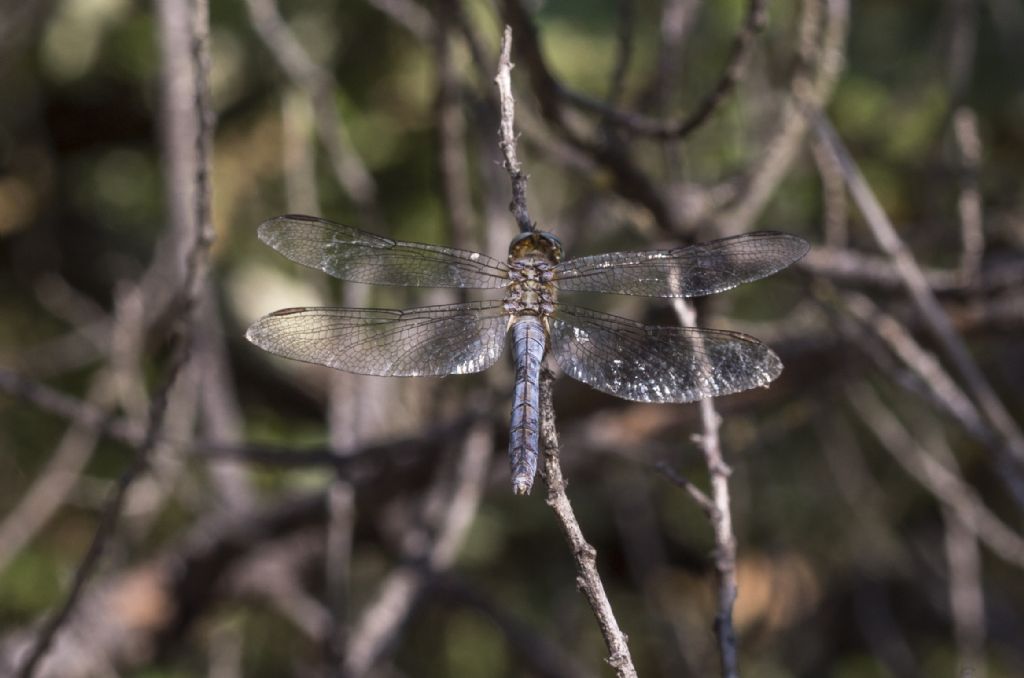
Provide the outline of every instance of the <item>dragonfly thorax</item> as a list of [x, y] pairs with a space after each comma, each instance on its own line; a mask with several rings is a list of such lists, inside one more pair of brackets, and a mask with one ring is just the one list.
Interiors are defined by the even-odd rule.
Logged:
[[509, 283], [505, 300], [505, 309], [512, 314], [541, 316], [553, 313], [556, 296], [555, 288], [551, 281], [553, 277], [553, 264], [538, 257], [528, 257], [524, 259], [510, 260], [509, 267]]

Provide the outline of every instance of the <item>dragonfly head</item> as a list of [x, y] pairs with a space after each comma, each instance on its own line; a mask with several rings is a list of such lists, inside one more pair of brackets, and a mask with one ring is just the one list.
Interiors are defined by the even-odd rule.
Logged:
[[544, 231], [535, 231], [520, 234], [512, 240], [509, 249], [509, 260], [524, 258], [530, 256], [538, 256], [553, 264], [558, 263], [562, 258], [563, 251], [561, 241], [552, 234]]

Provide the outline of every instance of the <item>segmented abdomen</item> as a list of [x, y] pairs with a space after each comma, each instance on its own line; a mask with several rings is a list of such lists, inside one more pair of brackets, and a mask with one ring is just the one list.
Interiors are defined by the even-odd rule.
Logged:
[[512, 325], [514, 365], [516, 378], [509, 444], [509, 454], [514, 492], [518, 494], [529, 494], [535, 477], [539, 452], [539, 384], [540, 370], [545, 348], [545, 333], [541, 321], [535, 316], [517, 316]]

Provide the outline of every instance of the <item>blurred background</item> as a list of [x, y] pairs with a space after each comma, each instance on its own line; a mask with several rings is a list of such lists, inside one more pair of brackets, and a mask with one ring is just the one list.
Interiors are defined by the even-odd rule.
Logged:
[[[694, 0], [592, 1], [235, 0], [210, 6], [213, 245], [195, 307], [180, 302], [196, 225], [196, 100], [190, 3], [80, 0], [22, 3], [0, 2], [0, 610], [0, 664], [9, 670], [67, 594], [118, 481], [144, 450], [147, 462], [126, 489], [121, 517], [38, 676], [612, 676], [601, 634], [576, 584], [575, 565], [539, 482], [530, 497], [512, 496], [505, 454], [513, 379], [507, 358], [486, 373], [437, 380], [356, 377], [272, 357], [243, 340], [249, 322], [281, 307], [323, 304], [396, 308], [458, 301], [453, 292], [345, 285], [287, 261], [255, 238], [259, 222], [288, 211], [319, 215], [384, 235], [478, 250], [502, 260], [517, 229], [509, 211], [510, 185], [498, 148], [495, 76], [501, 27], [511, 23], [519, 146], [532, 218], [562, 239], [569, 255], [675, 246], [765, 228], [800, 234], [814, 245], [804, 261], [768, 279], [696, 302], [700, 325], [750, 332], [773, 347], [787, 367], [772, 387], [717, 399], [736, 541], [739, 596], [733, 614], [745, 676], [1024, 676], [1024, 439], [1021, 435], [1024, 373], [1024, 6], [1015, 0]], [[555, 384], [555, 405], [568, 490], [641, 676], [719, 676], [714, 626], [716, 588], [713, 531], [701, 506], [671, 479], [708, 487], [698, 405], [648, 405], [616, 400], [561, 376]], [[608, 296], [579, 303], [653, 324], [678, 323], [667, 301]], [[826, 132], [832, 125], [869, 187], [856, 184]], [[178, 370], [174, 338], [189, 321], [189, 352]]]

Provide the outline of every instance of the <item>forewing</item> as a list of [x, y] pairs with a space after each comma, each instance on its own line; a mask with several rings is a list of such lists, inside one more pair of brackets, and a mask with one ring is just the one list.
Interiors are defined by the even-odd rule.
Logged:
[[695, 328], [650, 326], [587, 309], [559, 304], [549, 320], [552, 353], [559, 366], [566, 374], [603, 392], [629, 400], [645, 402], [690, 402], [706, 397], [719, 396], [767, 385], [783, 371], [781, 361], [766, 345], [747, 335], [729, 331]]
[[609, 253], [567, 260], [555, 266], [554, 279], [559, 290], [587, 292], [601, 292], [656, 297], [696, 297], [723, 291], [744, 283], [759, 279], [785, 268], [805, 255], [810, 245], [801, 238], [788, 234], [768, 231], [751, 233], [670, 250]]
[[268, 351], [287, 358], [318, 364], [353, 373], [382, 376], [437, 376], [478, 372], [492, 366], [503, 350], [508, 320], [500, 300], [420, 308], [403, 311], [379, 309], [313, 308], [284, 309], [261, 318], [248, 329], [246, 336], [251, 342]]
[[257, 230], [262, 241], [293, 261], [325, 272], [342, 280], [371, 284], [465, 288], [502, 288], [508, 283], [508, 270], [505, 263], [479, 253], [427, 244], [398, 241], [318, 218], [300, 215], [286, 215], [263, 222]]

